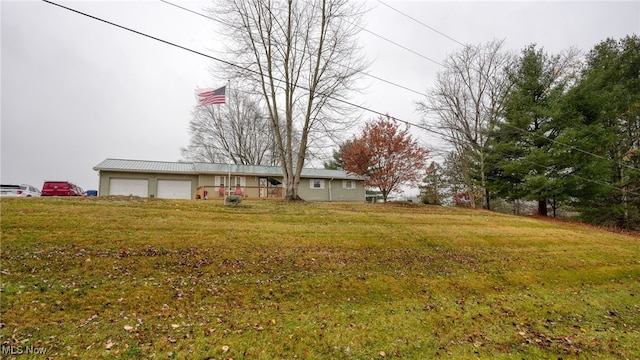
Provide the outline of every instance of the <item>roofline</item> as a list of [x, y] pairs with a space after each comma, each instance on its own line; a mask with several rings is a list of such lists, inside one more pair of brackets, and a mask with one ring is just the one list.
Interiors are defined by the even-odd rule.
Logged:
[[[115, 168], [103, 167], [105, 168], [98, 167], [99, 164], [91, 168], [95, 171], [108, 171], [129, 172], [134, 173], [138, 172], [159, 173], [165, 173], [169, 174], [173, 173], [180, 174], [189, 174], [198, 175], [199, 173], [195, 171], [189, 171], [181, 172], [158, 170], [150, 170], [150, 171], [138, 169], [127, 169]], [[112, 158], [105, 158], [101, 163], [108, 160], [119, 161], [137, 162], [158, 163], [188, 164], [193, 166], [194, 162], [165, 161], [157, 160], [136, 160], [132, 159]]]
[[[259, 165], [227, 164], [221, 163], [193, 162], [188, 162], [145, 160], [122, 159], [112, 158], [107, 158], [100, 163], [108, 160], [130, 162], [170, 163], [175, 164], [184, 164], [193, 166], [193, 171], [177, 171], [155, 170], [133, 169], [127, 169], [107, 167], [100, 167], [97, 165], [92, 168], [95, 171], [106, 171], [131, 173], [176, 174], [201, 175], [206, 175], [221, 174], [224, 172], [218, 171], [199, 171], [195, 170], [196, 164], [212, 165], [220, 165], [224, 166], [229, 165], [233, 167], [244, 166], [250, 167], [252, 166], [267, 169], [278, 169], [278, 174], [263, 173], [257, 172], [235, 171], [230, 172], [235, 175], [254, 176], [283, 177], [281, 166]], [[350, 173], [345, 170], [320, 169], [312, 168], [303, 168], [302, 171], [335, 171], [343, 174], [331, 174], [327, 175], [317, 174], [300, 174], [305, 178], [335, 179], [336, 180], [364, 180], [364, 178], [355, 174]]]
[[202, 174], [201, 172], [191, 171], [186, 171], [180, 172], [174, 171], [154, 170], [130, 169], [108, 168], [101, 168], [93, 167], [92, 169], [99, 172], [102, 171], [124, 172], [133, 173], [151, 173], [156, 174], [160, 173], [169, 174], [182, 174], [197, 175]]

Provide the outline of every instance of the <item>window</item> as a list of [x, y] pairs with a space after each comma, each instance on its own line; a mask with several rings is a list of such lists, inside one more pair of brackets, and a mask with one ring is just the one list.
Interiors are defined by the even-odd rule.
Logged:
[[216, 176], [215, 179], [215, 184], [220, 186], [221, 187], [226, 187], [227, 179], [227, 177], [225, 176]]
[[356, 189], [356, 181], [354, 180], [343, 180], [342, 183], [342, 187], [345, 189]]
[[[239, 187], [245, 187], [246, 185], [246, 179], [245, 177], [237, 176], [232, 176], [231, 178], [231, 182], [232, 186]], [[228, 176], [216, 176], [215, 179], [215, 185], [218, 186], [223, 187], [227, 187], [228, 180]]]
[[310, 179], [310, 188], [313, 189], [324, 189], [325, 185], [324, 184], [324, 179]]

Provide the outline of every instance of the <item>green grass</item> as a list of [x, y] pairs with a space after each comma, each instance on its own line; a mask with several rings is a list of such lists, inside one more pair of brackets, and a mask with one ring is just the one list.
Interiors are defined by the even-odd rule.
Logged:
[[269, 201], [245, 201], [239, 206], [224, 206], [221, 202], [99, 198], [2, 199], [1, 201], [1, 340], [4, 349], [46, 348], [46, 355], [54, 358], [259, 359], [374, 359], [475, 358], [508, 359], [535, 358], [640, 358], [640, 239], [584, 226], [469, 210], [415, 205], [331, 203], [291, 204]]

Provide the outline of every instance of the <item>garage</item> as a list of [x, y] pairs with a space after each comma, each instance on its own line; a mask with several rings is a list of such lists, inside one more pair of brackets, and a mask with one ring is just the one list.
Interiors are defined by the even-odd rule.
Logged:
[[148, 179], [123, 179], [111, 178], [109, 182], [109, 195], [118, 195], [131, 196], [148, 197]]
[[158, 180], [157, 185], [157, 197], [167, 199], [192, 199], [192, 184], [191, 180]]

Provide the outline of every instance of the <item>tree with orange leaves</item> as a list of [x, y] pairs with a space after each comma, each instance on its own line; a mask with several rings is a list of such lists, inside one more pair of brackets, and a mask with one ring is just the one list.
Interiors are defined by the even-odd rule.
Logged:
[[402, 185], [416, 186], [425, 175], [427, 170], [427, 161], [429, 150], [419, 145], [409, 132], [409, 128], [401, 129], [396, 120], [387, 115], [371, 121], [367, 122], [361, 136], [347, 142], [341, 147], [341, 156], [344, 163], [343, 168], [347, 171], [365, 177], [367, 187], [379, 189], [386, 203], [389, 193], [399, 190]]

